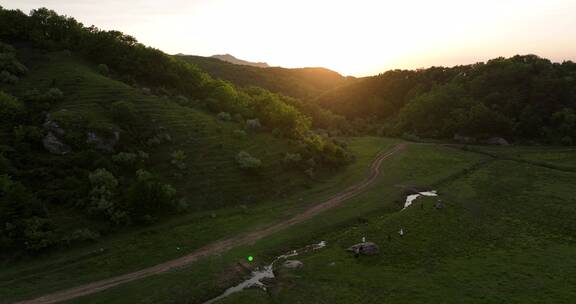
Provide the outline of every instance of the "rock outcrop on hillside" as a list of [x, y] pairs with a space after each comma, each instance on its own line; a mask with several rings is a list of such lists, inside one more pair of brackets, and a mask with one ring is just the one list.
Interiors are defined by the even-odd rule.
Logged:
[[379, 252], [379, 248], [375, 243], [371, 242], [361, 242], [363, 243], [356, 244], [347, 249], [347, 251], [364, 255], [377, 255]]

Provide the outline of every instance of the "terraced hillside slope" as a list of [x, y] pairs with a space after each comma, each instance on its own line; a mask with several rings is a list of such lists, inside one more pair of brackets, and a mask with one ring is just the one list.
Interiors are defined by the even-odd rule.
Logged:
[[133, 227], [150, 225], [178, 215], [234, 206], [242, 210], [265, 199], [280, 198], [293, 191], [307, 187], [317, 179], [351, 161], [343, 145], [311, 129], [312, 119], [288, 103], [285, 98], [260, 88], [243, 89], [211, 77], [190, 64], [179, 62], [165, 54], [137, 43], [134, 38], [118, 32], [87, 28], [70, 18], [45, 9], [34, 10], [30, 15], [0, 9], [0, 76], [0, 137], [0, 218], [5, 224], [0, 229], [0, 253], [8, 263], [14, 258], [72, 247]]

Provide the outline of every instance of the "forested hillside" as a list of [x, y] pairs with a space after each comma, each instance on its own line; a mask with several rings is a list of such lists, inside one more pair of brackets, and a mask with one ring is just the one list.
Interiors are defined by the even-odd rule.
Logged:
[[345, 77], [336, 72], [323, 68], [300, 68], [292, 69], [277, 67], [262, 68], [243, 65], [234, 64], [214, 58], [186, 55], [182, 56], [176, 56], [177, 58], [194, 64], [214, 77], [230, 81], [241, 86], [256, 86], [289, 96], [305, 99], [313, 98], [328, 90], [336, 88], [346, 83], [353, 82], [355, 78]]
[[240, 88], [228, 82], [214, 79], [196, 67], [141, 44], [132, 37], [116, 31], [103, 31], [93, 27], [86, 27], [72, 18], [61, 16], [47, 9], [33, 10], [30, 15], [0, 8], [0, 223], [0, 255], [7, 256], [69, 246], [74, 243], [90, 241], [130, 225], [147, 225], [179, 213], [233, 206], [241, 208], [266, 198], [282, 196], [292, 189], [303, 187], [329, 170], [349, 162], [350, 158], [344, 147], [325, 135], [320, 135], [312, 130], [313, 119], [293, 106], [296, 101], [256, 87]]
[[437, 67], [419, 70], [395, 70], [371, 77], [331, 91], [318, 97], [315, 101], [324, 107], [349, 118], [366, 120], [381, 127], [381, 134], [396, 135], [407, 133], [424, 137], [451, 138], [455, 135], [483, 138], [498, 136], [518, 140], [571, 145], [576, 143], [576, 63], [570, 62], [557, 63], [532, 55], [493, 59], [487, 62], [449, 68]]
[[214, 58], [188, 55], [175, 55], [176, 58], [185, 62], [191, 63], [200, 68], [214, 78], [228, 81], [243, 88], [257, 87], [281, 94], [284, 101], [311, 117], [313, 128], [323, 129], [335, 134], [348, 134], [353, 133], [357, 130], [341, 115], [337, 115], [316, 104], [308, 101], [321, 94], [347, 83], [355, 82], [355, 78], [347, 77], [346, 78], [335, 72], [324, 68], [311, 68], [289, 69], [277, 67], [265, 68], [234, 64]]

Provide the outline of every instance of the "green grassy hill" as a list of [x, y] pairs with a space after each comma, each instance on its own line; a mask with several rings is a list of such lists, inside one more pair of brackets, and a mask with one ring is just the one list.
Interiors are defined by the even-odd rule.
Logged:
[[158, 50], [141, 45], [132, 37], [119, 32], [86, 27], [74, 19], [46, 9], [33, 10], [30, 14], [0, 8], [0, 149], [0, 221], [5, 222], [0, 228], [0, 256], [10, 258], [62, 249], [97, 240], [103, 236], [139, 225], [149, 225], [183, 213], [204, 211], [233, 206], [242, 210], [257, 202], [283, 197], [291, 192], [308, 187], [317, 179], [351, 161], [345, 147], [326, 134], [311, 129], [315, 119], [294, 106], [295, 100], [256, 87], [241, 88], [225, 81], [213, 79], [195, 66], [175, 59]]
[[[332, 171], [315, 159], [304, 158], [302, 142], [274, 134], [262, 128], [251, 129], [244, 120], [234, 120], [211, 113], [203, 102], [182, 102], [182, 96], [153, 94], [150, 89], [129, 85], [102, 74], [96, 66], [67, 51], [48, 52], [23, 44], [16, 47], [17, 59], [29, 69], [15, 84], [1, 84], [0, 89], [22, 98], [27, 108], [26, 117], [18, 122], [0, 123], [0, 133], [5, 140], [0, 147], [0, 175], [7, 184], [0, 189], [0, 213], [8, 223], [16, 223], [18, 234], [5, 229], [2, 254], [6, 257], [20, 256], [25, 251], [39, 252], [66, 248], [119, 231], [132, 224], [149, 224], [180, 214], [227, 208], [243, 210], [258, 202], [280, 198], [305, 188]], [[94, 200], [98, 191], [90, 176], [104, 167], [114, 180], [110, 195], [105, 198], [115, 205], [102, 211]], [[44, 126], [49, 116], [65, 133], [59, 139], [72, 150], [62, 156], [48, 153], [42, 143], [51, 131]], [[88, 134], [93, 133], [106, 141], [115, 131], [120, 138], [111, 151], [104, 151], [86, 142]], [[238, 158], [242, 151], [257, 165], [244, 169]], [[51, 91], [59, 91], [58, 101], [48, 101], [41, 99]], [[141, 183], [139, 170], [144, 170], [154, 178]], [[11, 204], [11, 195], [19, 195]], [[286, 160], [287, 154], [298, 159]], [[30, 193], [34, 197], [29, 197], [19, 191]]]
[[[50, 111], [53, 113], [65, 110], [77, 116], [103, 123], [115, 124], [110, 108], [113, 103], [119, 101], [131, 102], [135, 105], [138, 115], [143, 117], [142, 123], [125, 129], [123, 125], [117, 126], [122, 128], [120, 145], [116, 152], [121, 152], [123, 148], [132, 150], [141, 149], [150, 154], [149, 168], [176, 186], [196, 206], [217, 208], [225, 205], [244, 204], [273, 194], [280, 195], [292, 187], [304, 184], [308, 178], [301, 172], [294, 170], [285, 170], [282, 160], [287, 152], [295, 153], [294, 148], [288, 141], [276, 138], [265, 132], [254, 132], [244, 135], [234, 133], [245, 128], [241, 123], [222, 121], [198, 108], [192, 108], [179, 105], [173, 97], [148, 95], [138, 88], [131, 87], [123, 83], [98, 74], [94, 67], [72, 56], [59, 52], [42, 54], [32, 51], [29, 56], [22, 58], [23, 62], [33, 67], [27, 77], [23, 78], [15, 88], [18, 93], [35, 88], [41, 91], [47, 90], [54, 80], [66, 97]], [[262, 160], [263, 168], [256, 174], [245, 173], [236, 165], [235, 158], [239, 151], [245, 151]], [[171, 140], [155, 146], [150, 147], [137, 141], [138, 135], [144, 132], [150, 132], [151, 126], [154, 131], [170, 135]], [[177, 150], [185, 151], [187, 169], [181, 172], [171, 164], [171, 154]], [[35, 56], [41, 56], [41, 60], [34, 62], [26, 60]], [[183, 177], [176, 178], [173, 173], [179, 173]]]

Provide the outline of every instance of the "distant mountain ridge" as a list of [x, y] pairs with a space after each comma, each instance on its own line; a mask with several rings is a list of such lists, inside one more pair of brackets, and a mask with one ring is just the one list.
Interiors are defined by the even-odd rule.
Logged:
[[211, 56], [211, 58], [215, 58], [224, 61], [234, 64], [240, 65], [244, 65], [262, 68], [265, 68], [270, 67], [267, 63], [263, 62], [252, 62], [239, 59], [229, 54], [224, 54], [222, 55], [215, 55]]

